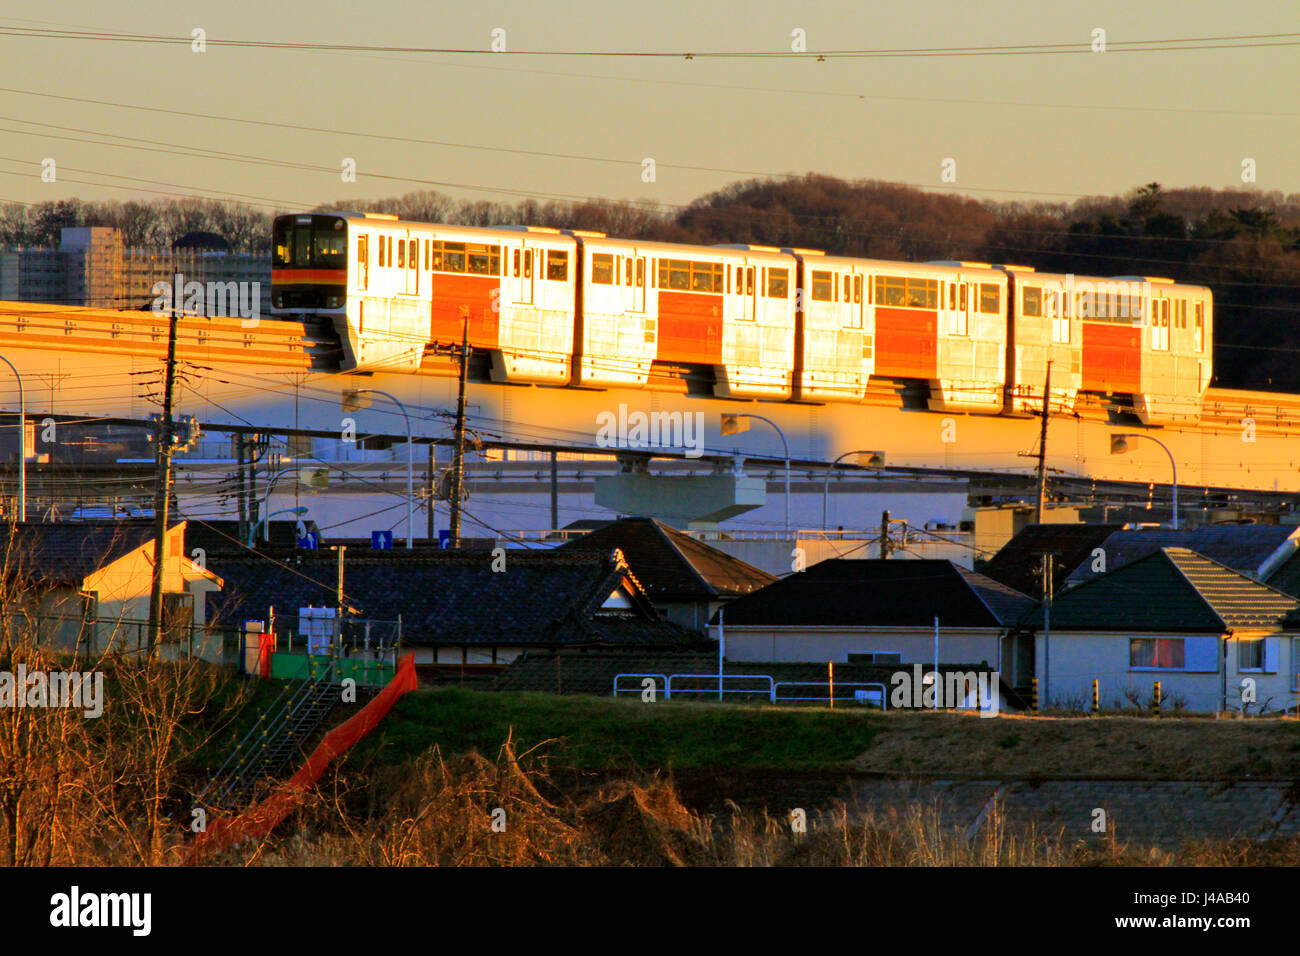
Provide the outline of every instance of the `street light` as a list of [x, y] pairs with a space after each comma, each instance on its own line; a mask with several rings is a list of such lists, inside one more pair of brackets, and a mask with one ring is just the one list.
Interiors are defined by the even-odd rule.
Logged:
[[1176, 463], [1170, 449], [1163, 441], [1142, 433], [1117, 433], [1111, 435], [1110, 444], [1111, 454], [1122, 454], [1129, 451], [1128, 439], [1134, 439], [1143, 438], [1154, 442], [1161, 447], [1169, 458], [1172, 470], [1172, 530], [1178, 530], [1178, 496]]
[[727, 435], [738, 434], [748, 429], [747, 423], [742, 423], [740, 419], [756, 419], [766, 423], [775, 429], [781, 439], [784, 451], [785, 471], [785, 507], [784, 530], [788, 536], [790, 529], [790, 460], [788, 443], [783, 432], [775, 422], [763, 416], [749, 413], [738, 413], [734, 414], [722, 414], [721, 419], [721, 435]]
[[[270, 518], [267, 514], [269, 506], [269, 500], [275, 482], [291, 471], [299, 470], [299, 465], [291, 465], [278, 471], [270, 478], [262, 501], [261, 514], [266, 516], [253, 526], [249, 534], [248, 545], [252, 546], [259, 525], [263, 530], [263, 540], [269, 543], [269, 530]], [[305, 483], [310, 487], [319, 489], [327, 486], [328, 480], [328, 472], [324, 469], [318, 469], [310, 475]], [[304, 506], [301, 510], [295, 509], [285, 509], [276, 514], [292, 511], [300, 514], [307, 510]]]
[[19, 490], [18, 521], [25, 521], [26, 511], [26, 478], [25, 474], [26, 456], [25, 427], [25, 402], [21, 375], [11, 361], [0, 355], [0, 360], [10, 367], [14, 374], [18, 384], [19, 410], [18, 437], [19, 468], [18, 483]]
[[859, 467], [876, 469], [883, 468], [885, 463], [885, 452], [876, 450], [856, 450], [843, 453], [828, 465], [824, 477], [822, 511], [822, 531], [827, 530], [827, 509], [829, 478], [832, 470], [839, 462], [850, 455], [857, 455], [859, 459]]
[[413, 548], [413, 456], [414, 450], [410, 420], [404, 404], [388, 392], [376, 389], [368, 388], [348, 390], [342, 394], [341, 407], [344, 412], [355, 411], [365, 407], [361, 401], [361, 395], [367, 393], [380, 395], [388, 399], [398, 407], [404, 418], [407, 435], [407, 506], [406, 529], [406, 549]]

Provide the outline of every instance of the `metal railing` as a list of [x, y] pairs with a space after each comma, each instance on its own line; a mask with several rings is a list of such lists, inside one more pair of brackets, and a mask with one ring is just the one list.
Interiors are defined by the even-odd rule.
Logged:
[[[662, 691], [665, 700], [670, 700], [675, 695], [717, 695], [723, 700], [727, 694], [762, 695], [771, 703], [830, 703], [832, 689], [855, 689], [853, 698], [836, 698], [847, 703], [875, 703], [874, 698], [858, 698], [856, 690], [879, 689], [879, 704], [882, 710], [887, 710], [887, 690], [885, 684], [878, 682], [834, 682], [833, 686], [829, 681], [776, 681], [771, 675], [738, 673], [668, 674], [649, 672], [622, 672], [614, 676], [612, 694], [641, 693], [648, 688], [641, 686], [633, 687], [619, 686], [624, 679], [657, 680], [655, 691]], [[814, 696], [782, 695], [779, 690], [783, 688], [810, 687], [826, 687], [826, 693]], [[726, 687], [728, 682], [766, 682], [766, 687]], [[674, 687], [674, 681], [700, 681], [701, 687]]]

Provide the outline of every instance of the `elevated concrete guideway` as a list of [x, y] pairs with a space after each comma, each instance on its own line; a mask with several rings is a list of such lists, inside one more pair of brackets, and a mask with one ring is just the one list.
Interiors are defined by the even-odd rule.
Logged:
[[[472, 375], [468, 390], [469, 427], [485, 442], [627, 454], [782, 459], [781, 442], [769, 428], [723, 437], [721, 414], [752, 411], [770, 418], [786, 435], [794, 461], [821, 464], [855, 448], [883, 449], [887, 468], [1023, 475], [1033, 472], [1040, 422], [1032, 417], [938, 413], [910, 406], [906, 387], [881, 383], [863, 404], [805, 404], [733, 401], [686, 393], [680, 383], [662, 388], [601, 390], [494, 384]], [[449, 439], [456, 396], [455, 365], [429, 355], [418, 374], [345, 374], [337, 371], [337, 347], [326, 334], [298, 323], [266, 319], [246, 329], [240, 319], [184, 318], [181, 323], [176, 417], [194, 416], [209, 428], [341, 435], [344, 430], [406, 438], [400, 411], [385, 404], [343, 414], [342, 393], [360, 387], [387, 390], [407, 406], [415, 439]], [[1054, 480], [1169, 484], [1169, 460], [1154, 442], [1132, 442], [1126, 454], [1111, 455], [1110, 436], [1116, 432], [1146, 432], [1169, 446], [1177, 464], [1179, 488], [1300, 494], [1300, 396], [1211, 390], [1200, 423], [1146, 430], [1099, 397], [1082, 397], [1075, 415], [1052, 417], [1048, 428], [1047, 467]], [[152, 314], [0, 303], [0, 351], [22, 374], [29, 419], [54, 416], [144, 421], [159, 410], [166, 340], [166, 319]], [[699, 427], [697, 446], [645, 446], [632, 434], [601, 445], [600, 422], [621, 410], [686, 417]], [[0, 408], [15, 415], [19, 396], [11, 374], [0, 375]]]

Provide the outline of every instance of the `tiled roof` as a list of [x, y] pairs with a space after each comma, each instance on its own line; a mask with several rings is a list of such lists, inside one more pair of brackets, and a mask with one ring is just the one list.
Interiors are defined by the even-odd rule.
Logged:
[[44, 581], [79, 585], [89, 575], [152, 540], [155, 529], [151, 521], [23, 523], [14, 526], [0, 525], [0, 556], [6, 556], [9, 568]]
[[608, 551], [618, 547], [652, 600], [704, 600], [748, 594], [775, 581], [772, 575], [656, 520], [648, 518], [630, 518], [612, 522], [559, 546], [562, 551]]
[[936, 615], [948, 627], [1002, 627], [1013, 623], [1034, 605], [1033, 600], [975, 572], [961, 568], [948, 560], [863, 560], [838, 558], [823, 561], [726, 606], [725, 621], [728, 625], [929, 627]]
[[1023, 528], [1002, 547], [993, 558], [978, 569], [980, 573], [1024, 594], [1039, 597], [1042, 593], [1042, 553], [1055, 554], [1054, 585], [1056, 592], [1065, 587], [1068, 573], [1077, 567], [1114, 532], [1119, 531], [1120, 525], [1060, 524], [1032, 524]]
[[[1276, 626], [1300, 601], [1188, 549], [1167, 547], [1059, 593], [1052, 604], [1051, 624], [1054, 629], [1097, 631], [1151, 631], [1223, 633], [1229, 629]], [[1025, 622], [1041, 628], [1044, 613], [1038, 608], [1026, 616]]]
[[[1295, 536], [1300, 535], [1300, 528], [1294, 526], [1249, 524], [1245, 525], [1209, 525], [1190, 530], [1155, 529], [1117, 530], [1098, 545], [1105, 551], [1106, 571], [1111, 571], [1148, 555], [1162, 548], [1186, 548], [1245, 575], [1258, 574], [1266, 561]], [[1092, 560], [1085, 556], [1068, 576], [1068, 584], [1074, 584], [1099, 576], [1092, 569]]]
[[[421, 551], [410, 554], [402, 551], [346, 551], [344, 572], [345, 602], [364, 618], [392, 621], [402, 617], [404, 641], [414, 644], [579, 645], [614, 645], [689, 646], [698, 639], [685, 630], [660, 618], [625, 567], [609, 553], [512, 550], [505, 553], [505, 571], [494, 572], [492, 553]], [[333, 552], [299, 551], [287, 567], [255, 554], [227, 555], [211, 560], [208, 566], [227, 581], [222, 597], [209, 600], [224, 619], [263, 618], [271, 605], [281, 614], [294, 615], [300, 607], [336, 605], [337, 557]], [[633, 608], [623, 615], [600, 611], [603, 604], [621, 584], [630, 590]]]

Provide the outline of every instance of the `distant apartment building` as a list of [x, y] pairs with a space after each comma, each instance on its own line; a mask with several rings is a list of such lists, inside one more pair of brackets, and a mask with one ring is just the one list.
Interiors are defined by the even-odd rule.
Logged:
[[62, 229], [58, 249], [15, 248], [0, 250], [0, 300], [52, 303], [106, 309], [148, 309], [155, 298], [153, 291], [156, 282], [172, 283], [177, 274], [201, 283], [253, 282], [260, 283], [260, 311], [264, 316], [270, 313], [270, 261], [268, 256], [205, 250], [201, 248], [125, 249], [120, 230], [109, 227], [74, 227]]

